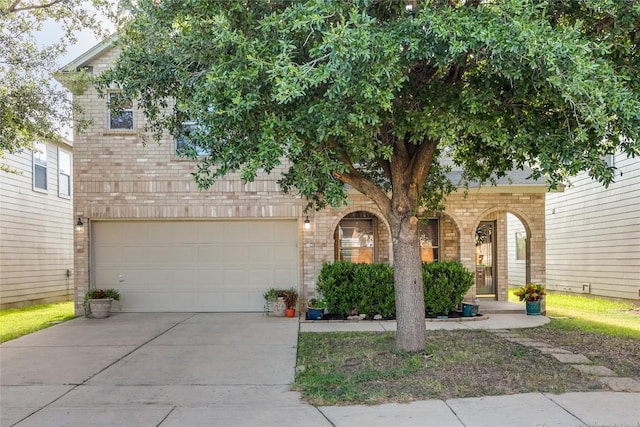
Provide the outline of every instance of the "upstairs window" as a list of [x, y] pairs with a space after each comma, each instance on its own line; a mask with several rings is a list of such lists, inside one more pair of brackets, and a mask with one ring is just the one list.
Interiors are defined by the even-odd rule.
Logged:
[[60, 197], [71, 197], [71, 154], [68, 152], [59, 149], [58, 154], [58, 181], [59, 189], [58, 193]]
[[133, 130], [133, 109], [131, 100], [126, 100], [120, 93], [109, 93], [109, 129], [114, 130]]
[[39, 190], [47, 190], [47, 145], [41, 142], [37, 142], [34, 147], [33, 156], [33, 185], [34, 189]]
[[204, 156], [209, 154], [208, 150], [196, 145], [189, 139], [189, 135], [197, 130], [195, 122], [183, 122], [182, 132], [175, 140], [175, 152], [178, 157], [192, 158], [196, 156]]

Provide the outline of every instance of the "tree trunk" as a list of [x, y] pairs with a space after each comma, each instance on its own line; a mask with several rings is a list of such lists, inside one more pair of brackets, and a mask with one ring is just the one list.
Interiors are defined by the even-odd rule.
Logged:
[[396, 303], [397, 328], [396, 349], [412, 352], [424, 352], [426, 331], [425, 320], [424, 292], [422, 277], [422, 266], [418, 233], [418, 219], [414, 216], [397, 216], [391, 220], [391, 230], [393, 242], [395, 295]]

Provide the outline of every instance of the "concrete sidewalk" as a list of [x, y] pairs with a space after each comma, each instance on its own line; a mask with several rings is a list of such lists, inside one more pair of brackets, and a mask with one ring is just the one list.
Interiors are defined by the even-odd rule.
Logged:
[[[313, 407], [302, 402], [298, 393], [288, 390], [294, 379], [298, 321], [291, 319], [266, 317], [258, 313], [149, 314], [118, 314], [106, 319], [76, 319], [0, 345], [0, 426], [7, 426], [214, 426], [279, 426], [283, 424], [314, 426], [525, 426], [531, 425], [566, 426], [640, 426], [640, 393], [593, 392], [557, 395], [533, 393], [523, 395], [428, 401], [373, 406]], [[497, 314], [486, 320], [467, 322], [427, 322], [428, 328], [481, 328], [530, 327], [549, 321], [543, 317]], [[394, 329], [393, 322], [304, 323], [299, 324], [302, 330], [326, 328], [348, 330], [367, 328]]]

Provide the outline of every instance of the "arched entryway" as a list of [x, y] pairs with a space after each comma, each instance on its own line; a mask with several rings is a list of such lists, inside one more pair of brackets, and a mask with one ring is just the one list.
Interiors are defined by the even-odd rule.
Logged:
[[530, 281], [530, 256], [529, 245], [530, 227], [528, 222], [522, 214], [511, 210], [496, 209], [485, 213], [475, 227], [475, 277], [476, 285], [475, 290], [476, 296], [499, 300], [508, 300], [508, 288], [514, 280], [524, 283]]

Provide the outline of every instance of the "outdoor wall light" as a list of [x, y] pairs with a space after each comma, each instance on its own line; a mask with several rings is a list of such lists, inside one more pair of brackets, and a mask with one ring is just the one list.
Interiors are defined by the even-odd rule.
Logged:
[[79, 216], [75, 225], [75, 230], [78, 232], [83, 232], [84, 230], [84, 224]]
[[311, 228], [310, 220], [309, 219], [307, 215], [304, 221], [304, 230], [310, 230]]

